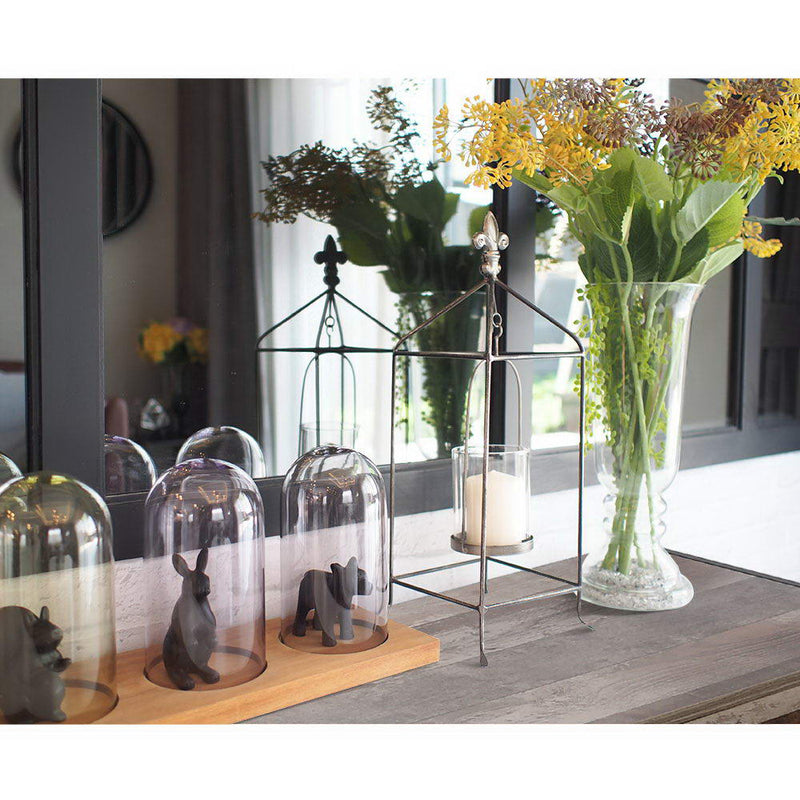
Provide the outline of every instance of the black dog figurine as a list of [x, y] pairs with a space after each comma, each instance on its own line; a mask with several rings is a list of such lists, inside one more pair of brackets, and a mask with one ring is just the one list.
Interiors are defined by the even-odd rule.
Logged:
[[339, 640], [349, 640], [354, 638], [351, 606], [354, 595], [364, 596], [372, 593], [373, 585], [369, 582], [363, 569], [359, 569], [356, 557], [352, 557], [344, 567], [337, 563], [331, 564], [331, 571], [311, 570], [306, 572], [300, 584], [296, 616], [293, 625], [293, 634], [299, 637], [305, 636], [307, 625], [307, 615], [314, 608], [313, 629], [322, 631], [322, 644], [327, 647], [334, 647], [337, 643], [334, 628], [335, 622], [339, 622]]
[[60, 709], [65, 693], [64, 681], [57, 673], [63, 672], [70, 664], [70, 659], [63, 658], [57, 648], [63, 639], [63, 631], [49, 620], [49, 611], [47, 606], [42, 607], [39, 618], [27, 608], [16, 606], [8, 606], [0, 609], [0, 707], [8, 723], [63, 722], [67, 715]]
[[204, 573], [209, 553], [208, 548], [204, 547], [199, 551], [194, 572], [190, 569], [182, 556], [176, 553], [172, 559], [174, 568], [183, 579], [181, 595], [176, 603], [172, 614], [171, 623], [163, 643], [163, 660], [169, 678], [176, 687], [183, 690], [191, 690], [196, 686], [191, 674], [197, 674], [204, 682], [211, 684], [219, 681], [221, 675], [208, 664], [216, 643], [216, 619], [208, 600], [211, 589], [209, 577]]

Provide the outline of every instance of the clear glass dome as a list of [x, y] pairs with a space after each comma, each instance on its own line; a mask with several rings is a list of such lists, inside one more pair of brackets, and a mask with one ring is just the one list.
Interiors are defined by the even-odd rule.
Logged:
[[254, 482], [243, 470], [226, 462], [212, 459], [191, 459], [164, 472], [151, 491], [145, 505], [145, 588], [148, 606], [145, 628], [146, 654], [145, 675], [156, 684], [170, 688], [202, 690], [225, 688], [246, 682], [260, 674], [266, 666], [265, 637], [265, 586], [262, 500]]
[[106, 496], [140, 492], [149, 492], [157, 478], [157, 469], [151, 456], [143, 447], [129, 439], [119, 436], [105, 435], [104, 440]]
[[183, 443], [176, 460], [176, 464], [192, 459], [201, 458], [218, 459], [232, 464], [242, 469], [253, 478], [262, 478], [266, 476], [266, 467], [263, 453], [259, 445], [252, 436], [238, 428], [230, 426], [205, 427], [192, 435]]
[[354, 450], [333, 446], [323, 446], [309, 451], [295, 462], [286, 476], [282, 491], [281, 574], [282, 619], [281, 636], [284, 643], [296, 649], [317, 653], [349, 653], [362, 651], [381, 645], [387, 638], [388, 579], [388, 536], [385, 487], [381, 474], [370, 460]]
[[13, 460], [6, 455], [0, 452], [0, 485], [1, 485], [8, 481], [22, 476], [22, 472]]
[[0, 492], [0, 714], [3, 722], [62, 722], [87, 723], [102, 717], [114, 707], [117, 699], [115, 675], [116, 642], [112, 534], [109, 512], [100, 496], [77, 480], [62, 475], [42, 472], [11, 480]]

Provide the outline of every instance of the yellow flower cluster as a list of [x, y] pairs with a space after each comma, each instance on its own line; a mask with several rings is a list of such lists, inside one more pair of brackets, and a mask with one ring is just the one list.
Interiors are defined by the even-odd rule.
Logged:
[[140, 336], [140, 345], [139, 349], [140, 355], [155, 364], [164, 363], [168, 355], [184, 337], [176, 331], [169, 324], [153, 322], [144, 329]]
[[[560, 104], [552, 82], [542, 79], [531, 79], [526, 86], [526, 96], [494, 104], [475, 96], [464, 101], [460, 121], [451, 120], [448, 107], [444, 105], [434, 120], [434, 144], [437, 154], [446, 161], [452, 158], [452, 137], [468, 132], [471, 136], [460, 144], [459, 155], [471, 171], [466, 179], [467, 183], [487, 188], [491, 185], [511, 186], [513, 170], [519, 170], [530, 176], [541, 170], [553, 184], [568, 182], [582, 184], [590, 180], [595, 170], [604, 166], [604, 158], [612, 149], [603, 146], [585, 130], [585, 110], [578, 104]], [[614, 91], [619, 91], [623, 84], [614, 82]]]
[[202, 363], [208, 358], [208, 330], [195, 326], [189, 327], [191, 323], [176, 327], [169, 323], [151, 322], [140, 332], [138, 352], [141, 357], [154, 364], [198, 362]]
[[188, 347], [192, 361], [205, 361], [208, 355], [208, 333], [207, 329], [196, 327], [189, 332], [186, 338]]
[[777, 239], [773, 239], [765, 240], [762, 235], [762, 225], [756, 221], [744, 220], [740, 234], [744, 248], [759, 258], [768, 258], [774, 255], [781, 249], [782, 245], [781, 241]]
[[[800, 170], [800, 79], [787, 79], [782, 82], [783, 88], [773, 100], [756, 100], [737, 133], [726, 139], [723, 153], [722, 166], [742, 180], [752, 175], [760, 186], [776, 170]], [[719, 110], [727, 99], [735, 96], [738, 90], [734, 81], [728, 79], [712, 80], [706, 92], [707, 100], [705, 106], [707, 111]]]

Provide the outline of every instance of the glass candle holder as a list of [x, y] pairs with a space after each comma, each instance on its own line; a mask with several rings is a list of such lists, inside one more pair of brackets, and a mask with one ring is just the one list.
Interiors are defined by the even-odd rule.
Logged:
[[281, 636], [284, 643], [293, 648], [319, 654], [337, 654], [359, 652], [381, 645], [387, 637], [388, 581], [388, 541], [386, 497], [383, 479], [378, 469], [368, 458], [353, 450], [332, 446], [325, 446], [311, 450], [296, 461], [287, 474], [282, 488], [281, 571], [282, 620]]
[[204, 690], [225, 688], [246, 682], [260, 674], [266, 666], [263, 513], [261, 497], [253, 480], [242, 470], [226, 462], [212, 459], [195, 459], [181, 463], [164, 473], [152, 489], [145, 504], [145, 584], [143, 591], [148, 607], [145, 625], [146, 676], [159, 686], [184, 690]]
[[103, 717], [116, 705], [116, 652], [114, 578], [111, 523], [105, 502], [92, 490], [73, 478], [43, 471], [8, 481], [0, 494], [0, 720], [7, 723], [88, 723]]
[[[520, 446], [491, 444], [488, 448], [488, 469], [486, 491], [486, 547], [489, 554], [498, 555], [524, 552], [531, 549], [533, 542], [529, 522], [530, 482], [529, 474], [530, 450]], [[454, 533], [450, 540], [452, 548], [463, 553], [480, 554], [483, 505], [483, 472], [484, 450], [482, 446], [460, 446], [452, 449], [452, 460], [454, 495]]]
[[139, 492], [149, 492], [157, 478], [157, 469], [151, 456], [142, 446], [125, 437], [105, 435], [104, 440], [106, 495], [114, 495]]
[[204, 427], [192, 435], [183, 444], [176, 459], [176, 464], [193, 459], [217, 459], [237, 466], [254, 479], [266, 477], [266, 466], [263, 453], [258, 443], [251, 435], [240, 429], [232, 426]]
[[358, 433], [358, 426], [352, 424], [332, 422], [307, 422], [301, 424], [299, 454], [303, 454], [317, 447], [332, 445], [354, 450]]

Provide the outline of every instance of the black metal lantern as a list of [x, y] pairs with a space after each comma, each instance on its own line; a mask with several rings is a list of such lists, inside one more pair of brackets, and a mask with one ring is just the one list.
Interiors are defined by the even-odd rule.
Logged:
[[[584, 442], [585, 350], [578, 337], [534, 304], [499, 279], [501, 253], [509, 244], [508, 236], [500, 231], [492, 212], [486, 215], [482, 231], [473, 236], [473, 245], [483, 254], [480, 282], [398, 340], [393, 353], [392, 378], [393, 394], [397, 393], [398, 360], [403, 359], [461, 359], [475, 362], [465, 414], [463, 446], [453, 450], [456, 531], [451, 538], [451, 548], [475, 558], [398, 575], [394, 574], [394, 554], [396, 469], [394, 438], [392, 442], [389, 493], [390, 513], [390, 563], [393, 584], [460, 605], [478, 611], [480, 663], [487, 666], [484, 638], [484, 621], [488, 609], [574, 593], [577, 599], [577, 612], [580, 620], [582, 580], [581, 570]], [[576, 580], [568, 580], [505, 560], [508, 556], [525, 552], [533, 548], [533, 536], [527, 524], [530, 493], [527, 462], [530, 454], [519, 440], [519, 423], [516, 444], [490, 442], [490, 427], [494, 366], [504, 364], [516, 380], [517, 392], [521, 397], [521, 380], [516, 366], [517, 362], [548, 358], [577, 360], [580, 373], [580, 433], [577, 468], [577, 522], [576, 539], [578, 562]], [[485, 331], [482, 350], [473, 352], [413, 349], [408, 343], [416, 334], [452, 312], [474, 295], [484, 294]], [[498, 309], [497, 296], [501, 292], [515, 299], [568, 336], [576, 347], [563, 351], [543, 351], [505, 352], [501, 346], [503, 335], [503, 318]], [[490, 603], [486, 600], [489, 562], [547, 578], [557, 583], [555, 588], [515, 599]], [[479, 567], [479, 590], [477, 602], [473, 603], [411, 583], [410, 578], [476, 563]], [[481, 373], [484, 380], [482, 431], [477, 443], [470, 443], [470, 409], [474, 381]], [[393, 430], [396, 396], [392, 405], [392, 426]]]

